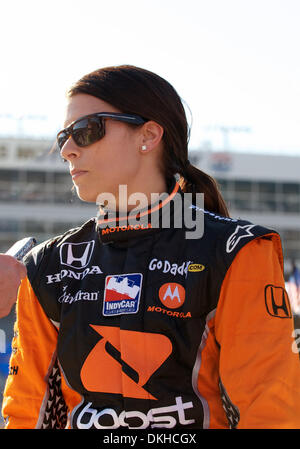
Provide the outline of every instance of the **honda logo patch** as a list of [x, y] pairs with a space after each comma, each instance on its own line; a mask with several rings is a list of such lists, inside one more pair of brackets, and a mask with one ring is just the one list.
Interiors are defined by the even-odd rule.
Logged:
[[60, 248], [60, 260], [62, 265], [66, 265], [70, 267], [80, 269], [85, 268], [89, 264], [93, 252], [95, 241], [88, 241], [90, 242], [72, 243], [63, 243]]
[[284, 288], [280, 286], [275, 286], [270, 284], [265, 286], [265, 302], [268, 313], [272, 316], [282, 318], [292, 318], [291, 308], [287, 292]]

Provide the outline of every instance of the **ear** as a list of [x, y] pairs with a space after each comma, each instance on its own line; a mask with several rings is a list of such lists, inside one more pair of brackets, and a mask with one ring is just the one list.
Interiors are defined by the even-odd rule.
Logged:
[[158, 146], [162, 140], [164, 131], [163, 127], [156, 122], [154, 121], [147, 121], [143, 126], [141, 130], [141, 134], [140, 151], [142, 151], [142, 153], [146, 153], [151, 151], [158, 147]]

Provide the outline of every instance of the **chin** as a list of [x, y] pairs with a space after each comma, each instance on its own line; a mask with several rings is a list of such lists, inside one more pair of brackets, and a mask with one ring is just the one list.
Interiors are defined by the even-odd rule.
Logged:
[[96, 196], [94, 195], [90, 192], [86, 192], [81, 189], [80, 189], [76, 187], [76, 192], [79, 199], [85, 202], [96, 203]]

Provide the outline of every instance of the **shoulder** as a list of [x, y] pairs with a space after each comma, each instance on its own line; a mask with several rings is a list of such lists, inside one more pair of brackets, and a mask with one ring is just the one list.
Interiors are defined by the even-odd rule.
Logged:
[[229, 267], [241, 249], [248, 245], [253, 241], [268, 241], [270, 244], [251, 245], [252, 248], [263, 248], [269, 246], [273, 246], [283, 266], [283, 260], [281, 242], [278, 232], [267, 227], [242, 219], [226, 217], [198, 208], [198, 213], [202, 214], [204, 225], [204, 238], [211, 240], [219, 259], [221, 259], [227, 268]]
[[278, 247], [277, 235], [266, 235], [251, 241], [240, 250], [236, 256], [229, 270], [229, 276], [231, 280], [240, 280], [244, 279], [251, 280], [266, 279], [266, 275], [271, 279], [273, 275], [277, 279], [281, 278], [283, 273], [283, 259], [281, 259], [281, 248]]
[[95, 231], [95, 219], [92, 218], [80, 226], [70, 229], [62, 234], [49, 239], [37, 245], [24, 257], [23, 261], [26, 266], [29, 280], [32, 282], [44, 264], [47, 264], [52, 255], [57, 253], [58, 251], [61, 252], [61, 249], [66, 241], [80, 244], [80, 242], [84, 242], [85, 239], [90, 237]]

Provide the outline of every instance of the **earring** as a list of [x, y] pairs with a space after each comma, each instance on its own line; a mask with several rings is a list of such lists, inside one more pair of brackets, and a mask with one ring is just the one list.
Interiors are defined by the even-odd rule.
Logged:
[[146, 145], [142, 145], [141, 150], [143, 151], [147, 150], [147, 146]]

